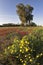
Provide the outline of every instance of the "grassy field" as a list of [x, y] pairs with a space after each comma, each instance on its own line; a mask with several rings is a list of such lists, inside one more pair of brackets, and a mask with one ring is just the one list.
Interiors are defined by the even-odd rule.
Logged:
[[30, 33], [35, 29], [43, 29], [43, 27], [0, 27], [0, 36], [4, 36], [10, 33], [11, 32], [21, 32], [22, 31]]
[[[6, 62], [6, 64], [7, 64], [6, 60], [5, 61], [3, 60], [3, 53], [5, 49], [8, 47], [9, 48], [10, 45], [12, 50], [13, 50], [13, 48], [12, 47], [13, 45], [16, 45], [17, 46], [18, 43], [18, 47], [15, 47], [14, 49], [18, 50], [17, 48], [19, 47], [18, 41], [21, 44], [21, 42], [23, 43], [24, 42], [24, 45], [22, 49], [24, 49], [24, 53], [26, 52], [27, 53], [27, 50], [29, 50], [27, 49], [28, 48], [28, 42], [34, 45], [35, 44], [35, 47], [37, 47], [38, 48], [39, 47], [39, 49], [38, 50], [36, 48], [34, 48], [37, 51], [35, 53], [37, 52], [39, 54], [40, 57], [40, 54], [42, 55], [42, 58], [41, 58], [42, 61], [40, 62], [41, 63], [41, 65], [43, 65], [43, 59], [42, 58], [43, 58], [43, 27], [0, 27], [0, 60], [1, 62]], [[33, 55], [31, 54], [33, 59], [34, 58], [32, 63], [34, 62], [34, 60], [36, 60], [37, 54], [36, 54], [36, 57], [33, 57], [34, 56], [34, 52], [33, 51], [31, 51], [32, 48], [30, 47], [31, 49], [30, 49], [30, 52], [33, 52]], [[20, 51], [18, 55], [19, 56], [19, 54], [21, 54], [21, 57], [19, 57], [20, 60], [22, 58], [22, 53]], [[28, 41], [26, 41], [27, 37], [32, 40], [28, 40]], [[27, 36], [26, 38], [24, 36], [29, 35], [29, 37]], [[27, 62], [26, 58], [23, 61], [26, 61]], [[32, 60], [27, 57], [27, 59]], [[26, 54], [23, 55], [23, 58]], [[14, 65], [17, 65], [17, 64], [19, 65], [18, 63]], [[25, 50], [24, 48], [26, 48], [26, 51]], [[12, 51], [11, 52], [12, 53], [11, 55], [13, 54]], [[39, 50], [40, 50], [40, 53], [39, 53]], [[7, 53], [10, 53], [7, 51]], [[8, 60], [13, 58], [10, 58]], [[8, 58], [7, 56], [5, 57]], [[31, 34], [31, 36], [29, 34]], [[39, 37], [37, 38], [37, 36]], [[30, 54], [29, 52], [28, 54]], [[8, 55], [9, 57], [10, 55]], [[13, 64], [10, 64], [13, 65]], [[36, 32], [34, 33], [34, 32]], [[34, 41], [34, 40], [36, 40]], [[20, 41], [22, 41], [20, 42]], [[26, 44], [25, 43], [26, 42]], [[37, 42], [39, 42], [37, 43]], [[37, 45], [39, 45], [37, 46]], [[20, 63], [20, 61], [19, 62]], [[32, 34], [31, 34], [32, 33]], [[32, 37], [31, 37], [32, 36]], [[23, 37], [24, 37], [24, 38]], [[38, 39], [39, 38], [39, 39]], [[15, 42], [14, 42], [15, 41]], [[24, 41], [25, 41], [25, 42]], [[42, 45], [41, 44], [42, 44]], [[11, 46], [12, 45], [12, 46]], [[10, 50], [10, 49], [9, 49]], [[20, 50], [20, 49], [19, 49]], [[40, 49], [41, 49], [41, 50]], [[18, 52], [17, 52], [18, 53]], [[6, 54], [7, 55], [7, 54]], [[2, 60], [1, 60], [2, 59]], [[3, 61], [2, 60], [3, 60]], [[15, 60], [14, 60], [15, 61]], [[39, 60], [40, 61], [40, 60]], [[13, 62], [13, 61], [12, 61]], [[30, 62], [30, 61], [29, 61]], [[10, 62], [9, 62], [10, 63]], [[15, 63], [15, 62], [14, 62]], [[31, 63], [30, 63], [31, 64]], [[8, 64], [9, 65], [9, 64]], [[20, 64], [21, 65], [21, 64]], [[23, 64], [22, 64], [23, 65]], [[37, 65], [37, 64], [36, 65]]]
[[[0, 48], [2, 44], [5, 44], [5, 48], [7, 44], [8, 45], [11, 44], [15, 34], [16, 37], [18, 35], [22, 37], [25, 35], [32, 33], [34, 30], [42, 29], [43, 31], [43, 27], [0, 27], [0, 45], [1, 43]], [[9, 40], [9, 38], [10, 38], [10, 39]]]

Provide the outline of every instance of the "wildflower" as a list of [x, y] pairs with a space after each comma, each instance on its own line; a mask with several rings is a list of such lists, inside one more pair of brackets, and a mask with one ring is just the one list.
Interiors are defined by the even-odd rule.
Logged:
[[35, 57], [38, 58], [40, 56], [38, 55]]
[[26, 40], [25, 43], [28, 43]]
[[24, 56], [27, 57], [27, 55]]
[[19, 42], [19, 40], [15, 40], [18, 42]]
[[28, 48], [25, 48], [26, 52], [28, 52]]
[[20, 45], [23, 46], [25, 44], [23, 43]]
[[31, 48], [31, 53], [33, 51]]
[[22, 48], [22, 46], [19, 47]]
[[22, 52], [21, 48], [20, 51], [21, 52]]
[[31, 58], [29, 55], [29, 60]]
[[13, 43], [12, 48], [14, 48], [14, 44]]
[[34, 60], [30, 59], [30, 63], [31, 62]]
[[25, 41], [26, 44], [31, 44], [27, 41]]
[[26, 65], [26, 63], [22, 64], [25, 65]]
[[11, 50], [11, 55], [13, 52], [13, 50]]
[[42, 56], [43, 54], [41, 52], [40, 56]]
[[23, 63], [23, 59], [21, 62]]
[[22, 61], [22, 59], [19, 60]]
[[21, 41], [22, 45], [24, 42], [22, 39]]
[[28, 44], [30, 44], [29, 41]]
[[10, 47], [7, 48], [10, 49]]
[[27, 52], [31, 49], [28, 47], [25, 48], [26, 52]]

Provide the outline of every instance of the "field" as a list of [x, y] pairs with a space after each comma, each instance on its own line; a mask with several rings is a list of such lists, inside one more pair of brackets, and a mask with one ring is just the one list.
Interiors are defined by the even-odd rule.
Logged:
[[[42, 58], [43, 58], [43, 27], [0, 27], [0, 64], [4, 65], [5, 62], [7, 63], [6, 60], [5, 61], [1, 60], [1, 59], [4, 59], [5, 56], [3, 56], [4, 54], [3, 53], [4, 53], [4, 50], [6, 52], [6, 58], [11, 56], [11, 58], [9, 58], [9, 60], [12, 59], [12, 56], [14, 54], [14, 57], [17, 59], [17, 61], [20, 61], [16, 63], [21, 63], [21, 64], [18, 64], [18, 65], [28, 65], [29, 64], [29, 65], [32, 65], [32, 62], [34, 65], [43, 65], [43, 59], [42, 59], [42, 61], [40, 62], [40, 60], [36, 62], [34, 60], [37, 60], [38, 57], [42, 56]], [[36, 50], [35, 53], [36, 53], [36, 56], [35, 57], [33, 55], [35, 54], [33, 53], [33, 49], [35, 49]], [[32, 58], [29, 58], [26, 56], [26, 58], [24, 57], [25, 55], [31, 54], [31, 56], [28, 56]], [[12, 63], [15, 63], [15, 61], [14, 62], [11, 60], [11, 61], [9, 61], [8, 65], [10, 65], [9, 63], [12, 62], [11, 65], [13, 65]], [[29, 44], [28, 43], [31, 43], [30, 45], [33, 44], [33, 46], [36, 46], [33, 48], [34, 47], [28, 46]], [[17, 56], [18, 58], [16, 58], [16, 55], [15, 54], [17, 54], [18, 53], [18, 55]], [[22, 54], [23, 54], [23, 56], [25, 59], [22, 58]], [[14, 46], [15, 45], [17, 47], [13, 48]], [[31, 52], [31, 53], [27, 53], [28, 51]], [[13, 52], [14, 50], [16, 50], [16, 52]], [[12, 51], [8, 52], [11, 49]], [[23, 47], [22, 47], [22, 43], [23, 43]], [[39, 49], [41, 52], [39, 53]], [[27, 64], [28, 61], [30, 62]], [[26, 42], [26, 45], [25, 45], [25, 42]], [[21, 45], [18, 45], [18, 43]], [[21, 55], [21, 57], [18, 56]], [[14, 64], [14, 65], [17, 65], [17, 64]], [[28, 41], [27, 39], [29, 39]], [[38, 48], [38, 50], [36, 48]], [[34, 54], [32, 55], [32, 53]], [[18, 60], [18, 58], [20, 59]], [[27, 59], [29, 60], [27, 61]], [[34, 61], [35, 63], [33, 63]], [[39, 45], [42, 44], [42, 45]], [[26, 41], [24, 42], [24, 41]], [[19, 47], [19, 46], [21, 46]], [[6, 49], [8, 49], [6, 50]], [[13, 50], [13, 49], [15, 49]], [[18, 49], [20, 49], [18, 50]], [[24, 49], [24, 51], [23, 50]], [[40, 49], [42, 49], [40, 50]], [[7, 51], [7, 50], [9, 50]], [[8, 53], [8, 55], [7, 54]], [[24, 54], [24, 53], [26, 53]], [[35, 44], [35, 45], [34, 45]], [[17, 45], [18, 45], [18, 46]], [[13, 46], [13, 47], [12, 46]], [[42, 46], [42, 47], [41, 46]], [[20, 47], [21, 47], [21, 48]], [[38, 47], [39, 47], [39, 48]], [[29, 50], [30, 49], [30, 50]], [[41, 50], [42, 50], [42, 51]], [[18, 52], [19, 52], [19, 53]], [[36, 52], [37, 52], [37, 53]], [[39, 55], [38, 55], [39, 54]], [[40, 55], [41, 54], [41, 55]], [[38, 55], [38, 56], [37, 56]], [[26, 59], [27, 58], [27, 59]], [[26, 62], [26, 63], [25, 63]], [[36, 64], [35, 64], [36, 63]]]
[[3, 42], [5, 45], [7, 41], [8, 42], [7, 45], [9, 42], [9, 40], [7, 38], [8, 35], [12, 34], [12, 33], [16, 35], [16, 33], [21, 35], [22, 36], [23, 36], [30, 33], [35, 29], [36, 29], [36, 27], [32, 28], [34, 27], [0, 27], [0, 41], [1, 45]]
[[35, 29], [43, 29], [43, 27], [0, 27], [0, 36], [4, 36], [10, 33], [11, 32], [26, 32], [30, 33]]

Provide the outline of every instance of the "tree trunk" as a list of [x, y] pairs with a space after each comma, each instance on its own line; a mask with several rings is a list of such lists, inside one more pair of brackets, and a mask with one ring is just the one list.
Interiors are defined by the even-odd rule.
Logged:
[[30, 19], [29, 21], [29, 26], [30, 24]]

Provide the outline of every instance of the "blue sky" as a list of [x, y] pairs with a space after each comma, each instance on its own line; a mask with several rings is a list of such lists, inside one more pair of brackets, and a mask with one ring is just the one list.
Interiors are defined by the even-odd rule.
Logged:
[[43, 25], [43, 0], [0, 0], [0, 25], [6, 23], [20, 23], [20, 20], [18, 16], [16, 11], [17, 9], [16, 10], [16, 5], [20, 3], [23, 3], [24, 5], [29, 4], [34, 7], [33, 14], [34, 15], [33, 22], [34, 22], [38, 25]]

